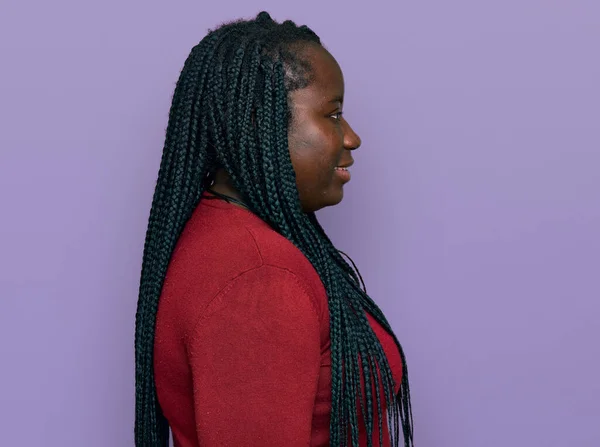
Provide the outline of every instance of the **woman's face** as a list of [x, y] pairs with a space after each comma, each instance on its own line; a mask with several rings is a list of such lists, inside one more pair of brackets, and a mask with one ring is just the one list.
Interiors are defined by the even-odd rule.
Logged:
[[288, 133], [288, 139], [291, 159], [296, 175], [296, 181], [302, 207], [304, 212], [314, 212], [324, 207], [338, 204], [343, 199], [343, 185], [350, 180], [350, 173], [345, 169], [354, 162], [350, 151], [359, 148], [361, 140], [342, 115], [344, 88], [343, 74], [338, 64], [331, 54], [319, 45], [309, 45], [302, 50], [312, 68], [312, 81], [308, 87], [290, 92], [289, 99], [292, 117]]

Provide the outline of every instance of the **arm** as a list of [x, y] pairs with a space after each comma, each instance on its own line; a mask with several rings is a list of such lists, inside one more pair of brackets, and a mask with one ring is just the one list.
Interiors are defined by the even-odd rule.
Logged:
[[196, 428], [199, 445], [211, 447], [216, 445], [235, 446], [307, 446], [310, 442], [312, 418], [320, 365], [319, 317], [311, 298], [294, 274], [276, 267], [263, 266], [243, 274], [234, 280], [214, 299], [188, 339], [188, 353], [193, 379]]

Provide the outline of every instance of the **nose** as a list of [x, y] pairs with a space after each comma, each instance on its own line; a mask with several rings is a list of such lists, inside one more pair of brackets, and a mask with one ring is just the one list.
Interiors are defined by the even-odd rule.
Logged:
[[353, 129], [348, 122], [344, 120], [345, 124], [344, 135], [344, 148], [348, 150], [354, 150], [359, 148], [361, 144], [361, 140], [359, 136]]

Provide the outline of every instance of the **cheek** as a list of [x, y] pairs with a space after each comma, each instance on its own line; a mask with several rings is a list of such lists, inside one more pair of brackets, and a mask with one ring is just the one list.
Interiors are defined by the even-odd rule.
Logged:
[[303, 189], [309, 189], [313, 186], [322, 185], [324, 181], [330, 180], [339, 154], [337, 148], [342, 143], [336, 144], [340, 137], [334, 128], [329, 128], [312, 123], [306, 123], [302, 127], [290, 133], [289, 140], [290, 155], [298, 180], [299, 186]]

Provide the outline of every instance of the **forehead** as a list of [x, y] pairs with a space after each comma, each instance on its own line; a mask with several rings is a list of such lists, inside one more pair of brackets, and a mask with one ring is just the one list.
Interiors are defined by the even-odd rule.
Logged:
[[310, 103], [314, 105], [325, 104], [336, 98], [343, 98], [344, 92], [344, 82], [342, 70], [336, 60], [329, 52], [319, 45], [310, 45], [301, 50], [307, 62], [309, 62], [312, 70], [311, 75], [311, 82], [307, 87], [291, 92], [291, 98], [296, 106], [307, 105]]

